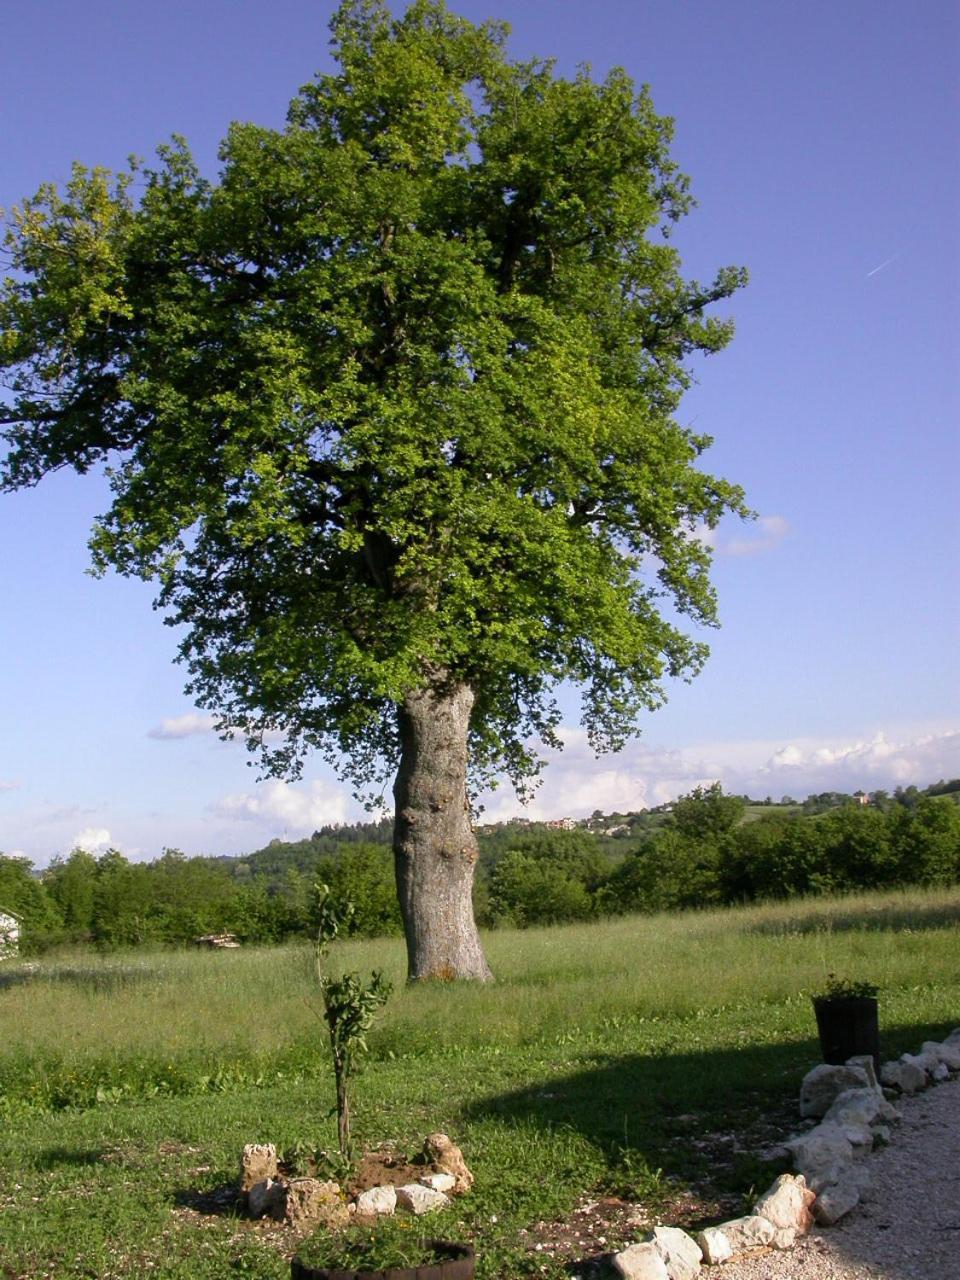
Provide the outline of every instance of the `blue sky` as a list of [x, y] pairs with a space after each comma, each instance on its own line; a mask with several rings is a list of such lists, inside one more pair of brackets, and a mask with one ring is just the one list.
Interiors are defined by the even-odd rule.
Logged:
[[[642, 725], [642, 738], [619, 756], [592, 761], [571, 711], [564, 755], [552, 762], [530, 816], [558, 816], [654, 804], [716, 777], [731, 789], [778, 797], [831, 788], [872, 788], [960, 775], [958, 551], [960, 211], [960, 12], [951, 0], [929, 0], [911, 7], [882, 0], [777, 4], [757, 0], [463, 0], [450, 6], [470, 19], [501, 17], [512, 23], [514, 56], [555, 55], [562, 73], [586, 60], [598, 75], [617, 64], [650, 86], [657, 109], [676, 118], [675, 158], [690, 176], [700, 205], [675, 236], [689, 274], [703, 279], [724, 263], [749, 266], [752, 284], [730, 304], [738, 334], [729, 349], [702, 365], [679, 418], [716, 437], [707, 465], [743, 485], [760, 521], [718, 531], [715, 568], [722, 622], [705, 672]], [[150, 858], [169, 845], [191, 852], [238, 853], [360, 813], [344, 787], [317, 762], [297, 786], [256, 782], [242, 746], [220, 743], [184, 696], [171, 632], [162, 626], [145, 584], [86, 576], [86, 535], [105, 494], [98, 479], [57, 475], [31, 492], [0, 498], [0, 848], [44, 863], [78, 843]], [[0, 161], [0, 205], [8, 207], [46, 180], [64, 181], [73, 159], [116, 168], [176, 132], [186, 135], [203, 170], [215, 175], [217, 145], [231, 119], [280, 126], [296, 88], [329, 65], [326, 0], [169, 0], [161, 6], [110, 0], [36, 0], [4, 14], [0, 69], [4, 90]], [[489, 799], [488, 818], [518, 812], [508, 790]]]

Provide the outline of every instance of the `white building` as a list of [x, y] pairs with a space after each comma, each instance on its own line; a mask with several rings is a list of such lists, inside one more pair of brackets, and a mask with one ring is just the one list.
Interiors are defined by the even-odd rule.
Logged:
[[18, 955], [20, 927], [20, 917], [6, 909], [0, 908], [0, 960]]

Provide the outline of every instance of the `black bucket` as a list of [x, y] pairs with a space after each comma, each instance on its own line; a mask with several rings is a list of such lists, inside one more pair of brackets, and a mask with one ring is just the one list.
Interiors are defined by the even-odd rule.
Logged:
[[436, 1253], [436, 1260], [416, 1267], [399, 1267], [373, 1271], [315, 1267], [304, 1264], [296, 1256], [291, 1262], [291, 1280], [472, 1280], [475, 1275], [475, 1255], [473, 1246], [456, 1242], [430, 1241]]
[[878, 1072], [880, 1064], [878, 1000], [871, 997], [822, 997], [813, 1001], [823, 1059], [825, 1063], [840, 1065], [855, 1056], [869, 1055], [873, 1057], [875, 1068]]

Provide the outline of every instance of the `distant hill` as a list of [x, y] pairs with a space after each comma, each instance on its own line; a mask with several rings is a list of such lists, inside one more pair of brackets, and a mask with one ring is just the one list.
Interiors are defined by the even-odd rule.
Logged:
[[[534, 822], [522, 819], [479, 825], [474, 907], [478, 921], [484, 927], [541, 925], [632, 912], [662, 911], [761, 899], [838, 893], [915, 884], [942, 886], [960, 883], [960, 779], [886, 792], [822, 793], [801, 801], [726, 795], [716, 783], [651, 810]], [[385, 820], [323, 827], [309, 838], [293, 842], [276, 840], [239, 858], [189, 857], [173, 848], [149, 863], [132, 862], [115, 849], [96, 857], [78, 849], [35, 876], [27, 859], [0, 854], [0, 904], [21, 916], [23, 952], [64, 944], [111, 948], [163, 944], [182, 946], [201, 935], [229, 932], [250, 943], [316, 935], [317, 883], [355, 907], [350, 930], [376, 936], [400, 931], [391, 842], [392, 822]]]
[[[673, 802], [667, 802], [654, 808], [606, 814], [598, 810], [585, 819], [563, 818], [539, 822], [519, 817], [502, 822], [478, 824], [477, 834], [481, 849], [481, 862], [493, 862], [500, 851], [521, 840], [561, 831], [586, 833], [606, 841], [616, 841], [621, 855], [633, 850], [656, 832], [672, 825]], [[217, 859], [231, 867], [241, 877], [263, 877], [270, 881], [280, 880], [290, 869], [308, 875], [322, 858], [336, 857], [341, 849], [354, 845], [389, 845], [392, 839], [393, 819], [385, 818], [377, 822], [325, 825], [305, 839], [288, 843], [275, 838], [268, 845], [247, 854]], [[743, 823], [752, 823], [770, 815], [815, 817], [845, 805], [858, 805], [886, 811], [899, 805], [909, 808], [925, 797], [942, 797], [960, 805], [960, 779], [940, 780], [920, 790], [917, 786], [897, 787], [893, 793], [882, 790], [850, 793], [835, 791], [813, 794], [801, 802], [791, 797], [757, 799], [744, 795]]]

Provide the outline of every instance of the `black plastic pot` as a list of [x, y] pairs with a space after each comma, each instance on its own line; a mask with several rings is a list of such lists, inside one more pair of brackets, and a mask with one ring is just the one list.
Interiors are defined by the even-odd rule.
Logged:
[[295, 1256], [291, 1265], [291, 1280], [475, 1280], [475, 1253], [472, 1245], [443, 1241], [429, 1241], [430, 1245], [438, 1256], [440, 1260], [414, 1267], [392, 1268], [377, 1271], [318, 1268], [305, 1265]]
[[813, 1000], [823, 1059], [825, 1063], [841, 1065], [853, 1056], [872, 1055], [877, 1072], [880, 1066], [878, 1000], [872, 997], [821, 997]]

